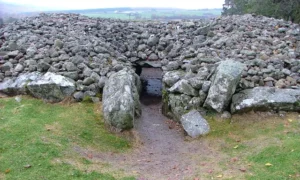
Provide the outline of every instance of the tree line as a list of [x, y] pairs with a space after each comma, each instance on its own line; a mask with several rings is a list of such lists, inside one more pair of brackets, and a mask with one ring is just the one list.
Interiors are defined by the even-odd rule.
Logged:
[[248, 13], [267, 16], [269, 17], [280, 18], [291, 21], [296, 23], [300, 23], [300, 0], [225, 0], [225, 2], [223, 6], [223, 15], [244, 14]]

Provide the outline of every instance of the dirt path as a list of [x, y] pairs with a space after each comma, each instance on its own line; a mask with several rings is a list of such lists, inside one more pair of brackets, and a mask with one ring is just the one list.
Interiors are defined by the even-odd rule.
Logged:
[[96, 152], [89, 150], [76, 149], [82, 154], [87, 157], [92, 154], [92, 161], [96, 163], [103, 162], [110, 164], [110, 166], [116, 169], [120, 169], [129, 174], [133, 174], [141, 180], [163, 180], [168, 179], [173, 180], [188, 179], [192, 179], [200, 177], [207, 177], [212, 173], [220, 171], [218, 163], [216, 159], [221, 156], [205, 138], [192, 141], [187, 141], [181, 128], [170, 122], [161, 112], [161, 104], [158, 100], [154, 100], [150, 105], [149, 101], [153, 101], [153, 99], [144, 99], [144, 101], [147, 105], [142, 104], [142, 116], [136, 120], [136, 130], [140, 139], [141, 145], [129, 153], [121, 154], [108, 154]]
[[211, 167], [210, 165], [207, 169], [205, 166], [207, 160], [218, 155], [215, 151], [211, 149], [207, 143], [203, 140], [191, 141], [186, 141], [185, 137], [181, 128], [174, 124], [162, 115], [160, 108], [162, 104], [142, 105], [143, 114], [138, 121], [137, 131], [139, 132], [141, 139], [144, 144], [139, 155], [140, 157], [144, 157], [145, 161], [140, 163], [138, 167], [141, 173], [141, 177], [149, 179], [182, 179], [190, 177], [189, 179], [193, 177], [197, 177], [198, 174], [210, 171]]

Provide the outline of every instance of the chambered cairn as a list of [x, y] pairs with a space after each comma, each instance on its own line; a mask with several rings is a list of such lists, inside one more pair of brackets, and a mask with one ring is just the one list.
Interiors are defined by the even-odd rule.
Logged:
[[226, 16], [210, 20], [157, 22], [147, 21], [124, 21], [120, 20], [91, 18], [75, 14], [40, 14], [39, 16], [20, 19], [0, 29], [0, 91], [8, 95], [29, 94], [49, 102], [59, 102], [68, 97], [72, 97], [77, 101], [81, 101], [87, 98], [95, 102], [102, 101], [104, 119], [107, 124], [120, 130], [130, 129], [134, 127], [134, 121], [141, 112], [139, 98], [141, 90], [141, 83], [137, 68], [145, 65], [163, 69], [162, 85], [163, 113], [182, 123], [184, 128], [190, 136], [195, 137], [209, 132], [209, 126], [200, 113], [209, 109], [219, 112], [242, 113], [253, 110], [258, 111], [300, 111], [300, 25], [286, 21], [254, 15]]

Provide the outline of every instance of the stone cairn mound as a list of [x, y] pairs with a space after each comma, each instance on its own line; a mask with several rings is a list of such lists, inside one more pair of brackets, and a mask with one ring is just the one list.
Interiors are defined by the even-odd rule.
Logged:
[[[106, 120], [109, 124], [122, 130], [132, 128], [134, 121], [134, 114], [139, 114], [138, 94], [141, 88], [139, 77], [135, 73], [137, 67], [149, 66], [163, 68], [163, 109], [165, 114], [171, 116], [178, 121], [186, 114], [193, 110], [201, 112], [205, 109], [212, 109], [218, 112], [231, 111], [231, 113], [245, 112], [251, 110], [300, 111], [300, 105], [300, 75], [300, 25], [277, 19], [250, 15], [221, 17], [207, 21], [171, 21], [167, 23], [147, 21], [127, 21], [91, 18], [75, 14], [40, 14], [39, 16], [20, 19], [0, 29], [0, 91], [10, 95], [21, 94], [30, 94], [50, 102], [58, 102], [68, 96], [72, 96], [75, 100], [80, 101], [88, 97], [96, 103], [105, 88], [103, 100]], [[195, 119], [201, 115], [197, 113], [193, 113]], [[120, 97], [114, 94], [125, 95]], [[117, 88], [106, 86], [116, 86]]]

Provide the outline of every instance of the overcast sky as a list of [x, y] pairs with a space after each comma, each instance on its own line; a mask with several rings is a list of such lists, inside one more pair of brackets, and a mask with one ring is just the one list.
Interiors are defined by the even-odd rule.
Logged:
[[25, 5], [40, 7], [44, 9], [66, 9], [64, 10], [73, 9], [83, 9], [100, 8], [123, 7], [168, 7], [175, 8], [192, 9], [215, 8], [222, 8], [222, 3], [223, 5], [224, 0], [146, 0], [148, 1], [142, 0], [0, 0], [0, 2], [6, 2], [18, 4]]

